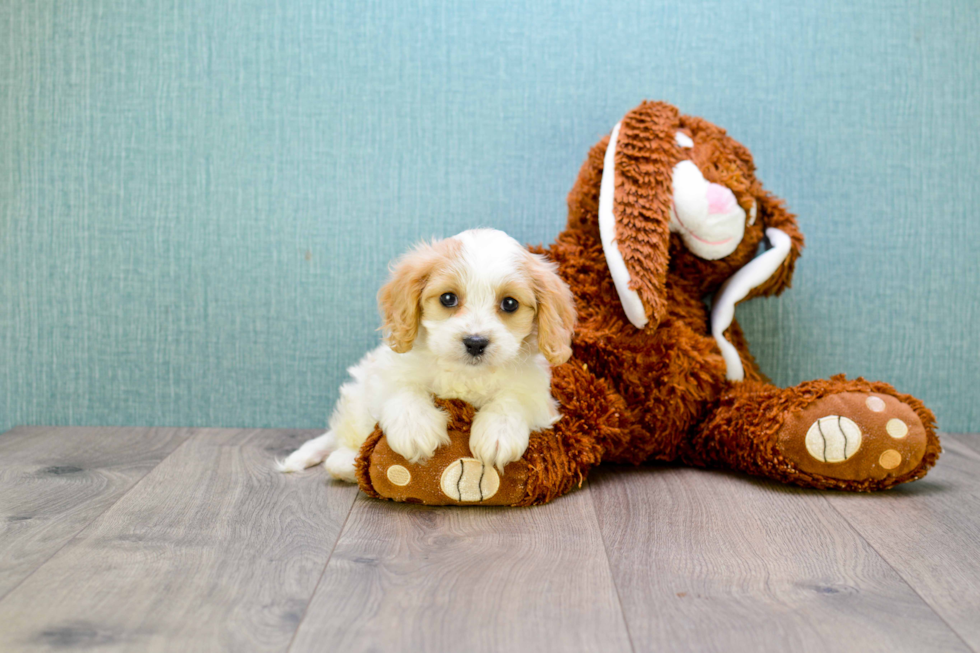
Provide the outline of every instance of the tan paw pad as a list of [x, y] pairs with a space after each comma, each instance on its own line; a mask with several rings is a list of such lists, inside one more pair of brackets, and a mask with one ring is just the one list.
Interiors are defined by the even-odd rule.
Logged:
[[465, 502], [480, 502], [490, 498], [499, 490], [500, 480], [498, 473], [492, 466], [488, 466], [474, 458], [462, 458], [454, 463], [447, 466], [441, 477], [440, 488], [446, 496], [456, 501]]
[[901, 439], [906, 437], [908, 433], [908, 427], [901, 419], [894, 418], [887, 421], [885, 428], [889, 436], [895, 439]]
[[822, 462], [831, 463], [843, 462], [855, 454], [860, 447], [862, 439], [860, 428], [849, 418], [836, 415], [830, 415], [815, 421], [808, 430], [805, 441], [808, 452], [816, 459]]
[[872, 395], [867, 397], [865, 403], [869, 410], [878, 413], [885, 411], [886, 406], [885, 402], [881, 398], [877, 396]]
[[884, 468], [888, 470], [896, 468], [902, 462], [902, 457], [900, 453], [893, 449], [889, 449], [884, 451], [879, 458], [879, 464]]
[[397, 486], [407, 486], [411, 481], [411, 474], [408, 469], [400, 465], [392, 465], [387, 470], [386, 474], [389, 481]]

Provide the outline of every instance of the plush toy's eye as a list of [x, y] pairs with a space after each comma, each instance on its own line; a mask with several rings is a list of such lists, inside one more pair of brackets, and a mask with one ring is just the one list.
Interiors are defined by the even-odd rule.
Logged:
[[445, 307], [450, 308], [458, 306], [458, 298], [456, 294], [449, 292], [440, 295], [440, 303]]
[[500, 307], [504, 312], [508, 313], [512, 313], [516, 311], [519, 307], [519, 302], [515, 299], [511, 297], [505, 297], [501, 302]]

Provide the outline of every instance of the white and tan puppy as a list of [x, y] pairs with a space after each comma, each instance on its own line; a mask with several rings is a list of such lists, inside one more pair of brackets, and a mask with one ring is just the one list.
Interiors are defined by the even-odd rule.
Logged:
[[474, 457], [503, 471], [504, 465], [521, 458], [528, 445], [530, 432], [549, 426], [560, 417], [550, 390], [550, 366], [564, 363], [571, 354], [570, 342], [576, 314], [572, 294], [548, 260], [531, 253], [502, 231], [478, 228], [438, 242], [420, 245], [393, 264], [390, 278], [379, 294], [385, 344], [372, 351], [348, 371], [353, 379], [343, 385], [326, 434], [309, 441], [277, 465], [282, 472], [297, 471], [322, 462], [334, 477], [355, 483], [354, 462], [359, 448], [379, 423], [392, 449], [413, 463], [424, 460], [449, 441], [446, 414], [434, 405], [433, 397], [465, 400], [477, 409], [470, 436], [469, 446]]

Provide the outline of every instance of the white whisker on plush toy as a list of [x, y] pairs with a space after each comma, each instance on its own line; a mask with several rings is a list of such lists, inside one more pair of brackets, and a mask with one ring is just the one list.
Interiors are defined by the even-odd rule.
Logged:
[[322, 462], [333, 477], [355, 483], [355, 461], [359, 448], [379, 424], [392, 450], [411, 462], [424, 461], [449, 440], [446, 414], [434, 404], [433, 398], [464, 400], [477, 408], [468, 445], [474, 457], [501, 470], [524, 455], [531, 432], [552, 425], [560, 416], [550, 392], [550, 366], [564, 363], [571, 354], [570, 343], [576, 315], [572, 294], [545, 257], [531, 253], [502, 231], [478, 228], [432, 244], [421, 244], [394, 263], [390, 278], [378, 294], [385, 342], [349, 370], [352, 380], [343, 385], [326, 434], [309, 441], [277, 465], [281, 472], [298, 471]]

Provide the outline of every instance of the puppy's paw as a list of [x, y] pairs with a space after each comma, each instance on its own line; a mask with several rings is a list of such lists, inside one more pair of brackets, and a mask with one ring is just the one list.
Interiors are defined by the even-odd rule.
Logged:
[[390, 448], [410, 462], [415, 463], [426, 460], [432, 456], [438, 447], [449, 444], [450, 440], [447, 430], [448, 419], [446, 414], [429, 402], [400, 402], [395, 406], [387, 406], [381, 425]]
[[472, 424], [469, 444], [472, 455], [486, 465], [493, 465], [502, 475], [505, 465], [520, 459], [528, 447], [530, 430], [525, 420], [518, 415], [481, 411], [476, 414]]
[[277, 470], [284, 473], [297, 472], [321, 463], [336, 446], [335, 437], [331, 430], [322, 435], [308, 441], [284, 460], [276, 460], [275, 466]]
[[355, 470], [355, 463], [357, 455], [357, 451], [346, 447], [341, 447], [329, 455], [324, 463], [326, 470], [336, 479], [356, 484], [357, 480]]

